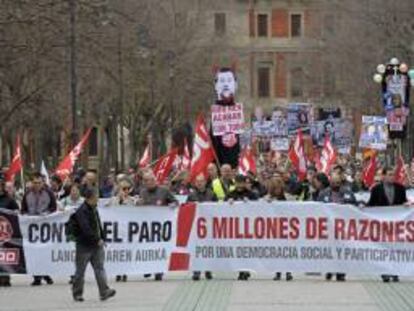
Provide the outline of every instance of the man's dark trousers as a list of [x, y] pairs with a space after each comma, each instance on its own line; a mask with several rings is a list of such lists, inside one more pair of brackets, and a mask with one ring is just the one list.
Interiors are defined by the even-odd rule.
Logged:
[[104, 246], [85, 246], [78, 243], [76, 245], [76, 256], [75, 260], [76, 268], [72, 289], [74, 297], [82, 297], [83, 293], [84, 285], [84, 279], [85, 271], [89, 262], [90, 262], [93, 268], [96, 280], [98, 285], [99, 291], [101, 297], [105, 296], [109, 288], [107, 284], [107, 280], [106, 273], [104, 267]]

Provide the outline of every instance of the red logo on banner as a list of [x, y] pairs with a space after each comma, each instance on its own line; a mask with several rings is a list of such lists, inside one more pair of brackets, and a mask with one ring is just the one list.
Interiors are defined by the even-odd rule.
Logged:
[[0, 216], [0, 243], [4, 243], [10, 241], [13, 235], [13, 229], [11, 224], [8, 219], [2, 216]]
[[189, 269], [190, 261], [190, 255], [186, 250], [190, 236], [196, 212], [196, 203], [188, 203], [181, 206], [178, 213], [177, 224], [177, 233], [176, 250], [171, 253], [169, 271], [184, 271]]
[[19, 263], [19, 249], [0, 249], [0, 264], [3, 265], [18, 265]]

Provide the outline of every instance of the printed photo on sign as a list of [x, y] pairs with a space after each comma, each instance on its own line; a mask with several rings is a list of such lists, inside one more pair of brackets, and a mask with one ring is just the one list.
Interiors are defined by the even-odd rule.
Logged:
[[314, 122], [311, 128], [311, 132], [312, 138], [314, 145], [323, 146], [325, 141], [325, 136], [329, 135], [332, 144], [337, 148], [345, 149], [351, 147], [353, 144], [353, 137], [354, 135], [352, 123], [350, 120], [341, 119], [337, 119], [328, 119], [321, 121]]
[[359, 146], [363, 148], [369, 148], [379, 150], [385, 150], [387, 145], [388, 139], [388, 128], [387, 121], [385, 117], [375, 116], [362, 116], [362, 124], [360, 137]]
[[308, 104], [289, 104], [288, 107], [287, 120], [288, 130], [288, 134], [291, 136], [296, 134], [300, 128], [303, 134], [310, 134], [310, 125], [312, 116], [311, 115], [311, 106]]

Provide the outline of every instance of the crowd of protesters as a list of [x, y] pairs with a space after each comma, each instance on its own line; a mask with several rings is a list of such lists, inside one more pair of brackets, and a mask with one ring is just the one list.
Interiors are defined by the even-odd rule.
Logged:
[[[20, 211], [21, 214], [34, 215], [43, 215], [82, 205], [85, 199], [89, 202], [93, 199], [92, 191], [104, 201], [106, 206], [131, 205], [167, 205], [178, 206], [177, 195], [186, 196], [187, 201], [202, 202], [226, 201], [231, 204], [235, 201], [245, 201], [266, 200], [270, 202], [277, 201], [319, 201], [325, 203], [331, 202], [359, 206], [381, 206], [407, 204], [406, 188], [411, 186], [408, 178], [405, 186], [394, 182], [395, 168], [382, 165], [377, 169], [376, 183], [371, 189], [371, 198], [366, 202], [361, 202], [356, 199], [355, 193], [369, 190], [362, 178], [364, 164], [347, 155], [339, 157], [328, 175], [317, 171], [316, 167], [309, 163], [306, 176], [303, 180], [299, 180], [294, 168], [290, 165], [286, 155], [275, 155], [270, 152], [262, 155], [257, 164], [257, 173], [249, 172], [244, 175], [239, 174], [237, 169], [225, 164], [219, 167], [212, 162], [208, 167], [206, 176], [199, 174], [191, 184], [188, 180], [188, 172], [176, 169], [170, 175], [168, 181], [160, 185], [150, 169], [141, 169], [118, 173], [112, 172], [106, 176], [99, 176], [97, 171], [79, 169], [66, 180], [62, 180], [57, 176], [52, 176], [48, 185], [45, 176], [35, 172], [26, 184], [24, 193], [15, 189], [13, 183], [6, 182], [0, 173], [0, 208]], [[34, 276], [32, 286], [40, 286], [44, 280], [47, 284], [53, 284], [53, 279], [49, 276]], [[77, 272], [73, 281], [78, 291], [75, 295], [78, 299], [82, 289], [83, 277]], [[326, 280], [330, 280], [335, 276], [337, 281], [345, 281], [346, 275], [339, 271], [326, 274]], [[10, 277], [3, 274], [0, 278], [0, 286], [10, 286]], [[383, 275], [381, 279], [385, 282], [400, 280], [396, 275]], [[101, 292], [107, 289], [105, 277], [101, 275], [99, 283]], [[239, 274], [239, 280], [249, 280], [250, 273], [242, 270]], [[194, 271], [192, 280], [200, 280], [201, 271]], [[127, 275], [117, 275], [116, 281], [127, 281]], [[159, 281], [163, 279], [163, 273], [155, 273], [155, 280]], [[275, 272], [274, 280], [281, 280], [282, 272]], [[285, 277], [288, 281], [293, 279], [292, 273], [287, 272]], [[213, 279], [213, 274], [206, 270], [206, 279]], [[84, 244], [82, 252], [86, 253]], [[408, 167], [406, 172], [412, 172]]]

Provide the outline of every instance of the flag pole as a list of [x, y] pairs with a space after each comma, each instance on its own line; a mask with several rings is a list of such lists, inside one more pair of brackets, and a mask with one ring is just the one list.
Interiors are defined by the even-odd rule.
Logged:
[[25, 192], [25, 187], [24, 172], [24, 167], [22, 164], [22, 167], [20, 171], [20, 175], [23, 192]]

